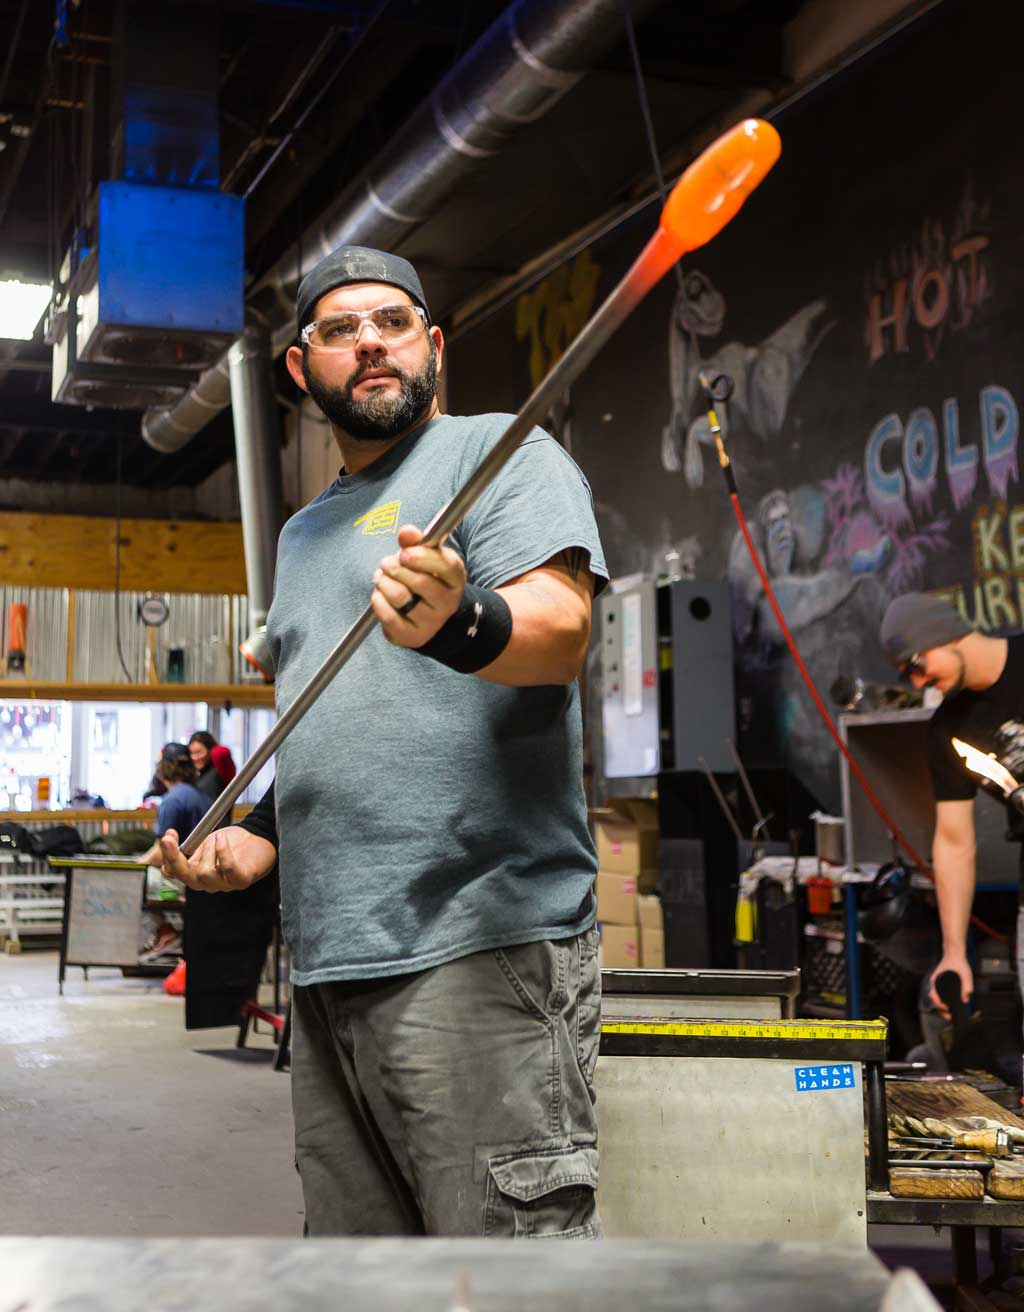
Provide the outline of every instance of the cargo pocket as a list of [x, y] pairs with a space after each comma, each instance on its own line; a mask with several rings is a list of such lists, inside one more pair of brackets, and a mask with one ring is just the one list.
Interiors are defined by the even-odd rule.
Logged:
[[600, 1044], [601, 1000], [601, 983], [598, 956], [599, 935], [596, 928], [579, 935], [579, 971], [578, 992], [576, 1000], [576, 1026], [577, 1060], [587, 1086], [591, 1093]]
[[596, 1147], [581, 1147], [565, 1149], [534, 1150], [491, 1158], [488, 1164], [487, 1200], [484, 1236], [512, 1238], [590, 1239], [602, 1237], [596, 1206], [598, 1155]]

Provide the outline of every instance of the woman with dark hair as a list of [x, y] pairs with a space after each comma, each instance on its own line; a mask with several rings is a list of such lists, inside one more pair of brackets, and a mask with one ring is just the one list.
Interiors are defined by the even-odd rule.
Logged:
[[207, 809], [223, 790], [225, 784], [211, 754], [218, 746], [216, 738], [208, 731], [195, 731], [188, 740], [188, 749], [196, 774], [196, 786], [206, 799]]

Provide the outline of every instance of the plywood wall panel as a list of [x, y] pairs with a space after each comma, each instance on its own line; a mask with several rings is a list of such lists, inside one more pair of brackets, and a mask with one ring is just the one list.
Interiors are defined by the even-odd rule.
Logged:
[[[241, 525], [236, 522], [169, 521], [122, 519], [120, 538], [120, 587], [125, 590], [219, 594], [243, 594], [247, 592]], [[12, 586], [55, 587], [77, 589], [114, 590], [116, 574], [116, 521], [112, 518], [0, 512], [0, 583]]]

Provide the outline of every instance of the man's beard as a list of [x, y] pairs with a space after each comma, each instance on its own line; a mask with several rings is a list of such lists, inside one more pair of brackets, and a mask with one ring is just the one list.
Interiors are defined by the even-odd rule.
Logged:
[[[328, 420], [357, 441], [388, 441], [412, 426], [434, 400], [437, 382], [437, 349], [431, 337], [427, 361], [417, 373], [410, 374], [392, 361], [387, 363], [367, 361], [360, 365], [343, 387], [332, 387], [316, 379], [309, 367], [307, 353], [303, 359], [303, 376], [310, 395]], [[396, 393], [385, 387], [373, 388], [361, 399], [354, 398], [353, 391], [367, 373], [385, 369], [399, 380], [401, 389]]]
[[[965, 664], [962, 655], [957, 650], [951, 653], [957, 660], [959, 664], [959, 671], [952, 685], [942, 695], [944, 699], [952, 698], [964, 689], [966, 676]], [[924, 689], [937, 687], [935, 678], [929, 680], [923, 685]]]

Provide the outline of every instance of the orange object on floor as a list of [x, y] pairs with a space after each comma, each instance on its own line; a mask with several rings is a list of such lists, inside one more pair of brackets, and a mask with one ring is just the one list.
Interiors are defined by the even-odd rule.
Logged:
[[807, 906], [809, 914], [813, 916], [822, 916], [829, 915], [832, 907], [833, 893], [833, 881], [826, 876], [814, 875], [807, 880], [806, 887]]
[[178, 963], [172, 972], [163, 981], [163, 991], [170, 996], [184, 996], [186, 986], [186, 964], [183, 958]]

